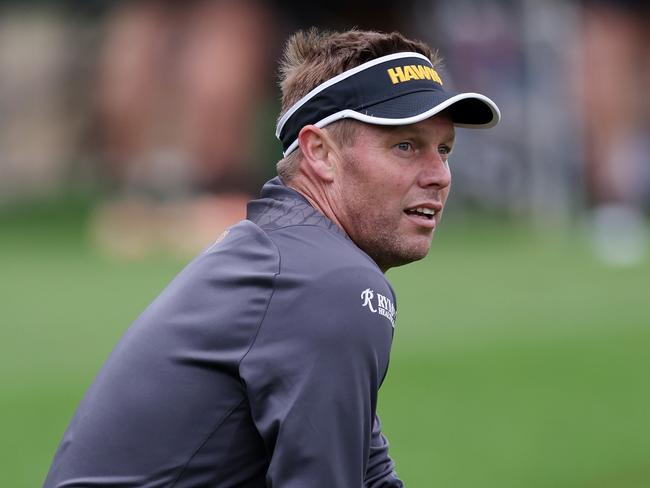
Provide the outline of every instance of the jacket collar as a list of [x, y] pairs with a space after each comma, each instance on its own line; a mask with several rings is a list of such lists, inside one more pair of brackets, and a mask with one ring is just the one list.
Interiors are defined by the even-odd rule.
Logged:
[[285, 185], [279, 177], [275, 177], [267, 182], [262, 188], [259, 199], [250, 201], [247, 206], [247, 219], [251, 221], [267, 231], [289, 226], [300, 225], [312, 225], [322, 227], [349, 239], [347, 235], [341, 228], [312, 206], [306, 198], [296, 190]]

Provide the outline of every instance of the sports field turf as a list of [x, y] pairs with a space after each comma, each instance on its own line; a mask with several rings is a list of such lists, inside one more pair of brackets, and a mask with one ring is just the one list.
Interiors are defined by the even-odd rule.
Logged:
[[[422, 263], [389, 272], [398, 297], [398, 317], [390, 371], [380, 394], [380, 412], [398, 470], [408, 487], [481, 488], [650, 488], [650, 261], [633, 268], [607, 268], [593, 259], [579, 232], [534, 236], [516, 226], [473, 225], [461, 217], [444, 222], [435, 240], [432, 254]], [[159, 257], [137, 262], [121, 262], [102, 257], [88, 245], [84, 231], [85, 207], [68, 204], [21, 209], [0, 216], [0, 345], [1, 404], [0, 487], [35, 487], [41, 484], [58, 443], [80, 397], [125, 328], [183, 265], [185, 260]]]

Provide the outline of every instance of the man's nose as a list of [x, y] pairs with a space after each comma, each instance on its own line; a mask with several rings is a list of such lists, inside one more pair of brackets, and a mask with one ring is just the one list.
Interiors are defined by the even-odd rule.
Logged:
[[436, 150], [431, 156], [427, 158], [426, 162], [423, 166], [420, 176], [419, 183], [423, 188], [434, 186], [440, 189], [448, 187], [451, 183], [451, 172], [447, 160]]

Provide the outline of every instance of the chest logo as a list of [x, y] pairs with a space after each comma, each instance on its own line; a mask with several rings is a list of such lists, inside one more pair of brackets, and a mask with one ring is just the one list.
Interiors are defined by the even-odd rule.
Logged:
[[362, 307], [367, 307], [370, 312], [378, 314], [388, 319], [393, 327], [395, 327], [395, 319], [396, 311], [394, 305], [390, 299], [375, 291], [369, 288], [367, 288], [361, 293]]

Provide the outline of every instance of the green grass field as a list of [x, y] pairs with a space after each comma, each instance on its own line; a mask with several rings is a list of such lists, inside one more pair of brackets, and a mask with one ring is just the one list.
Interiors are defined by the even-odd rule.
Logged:
[[[473, 225], [463, 219], [451, 219], [440, 228], [431, 255], [422, 263], [391, 271], [389, 275], [398, 295], [398, 317], [390, 371], [380, 394], [380, 412], [398, 470], [408, 487], [483, 488], [635, 488], [650, 486], [650, 261], [633, 268], [607, 268], [593, 259], [581, 235], [554, 234], [543, 239], [515, 226]], [[80, 397], [125, 328], [183, 266], [183, 260], [159, 257], [137, 262], [119, 262], [101, 256], [88, 245], [85, 232], [85, 206], [65, 204], [12, 210], [0, 217], [1, 428], [0, 457], [0, 487], [39, 487], [47, 471], [52, 455]]]

